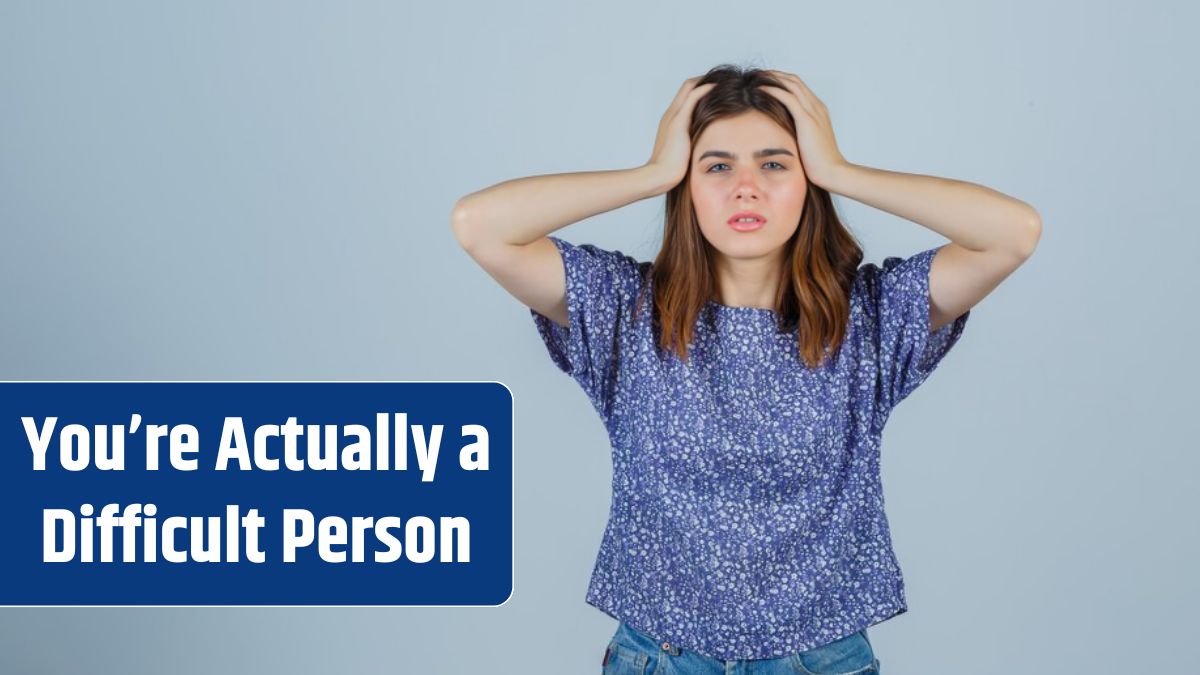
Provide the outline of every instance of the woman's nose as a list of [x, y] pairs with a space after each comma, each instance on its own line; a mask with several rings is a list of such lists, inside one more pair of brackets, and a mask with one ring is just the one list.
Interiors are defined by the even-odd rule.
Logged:
[[740, 175], [736, 184], [736, 194], [739, 196], [746, 196], [750, 195], [757, 196], [759, 191], [753, 172], [746, 171]]

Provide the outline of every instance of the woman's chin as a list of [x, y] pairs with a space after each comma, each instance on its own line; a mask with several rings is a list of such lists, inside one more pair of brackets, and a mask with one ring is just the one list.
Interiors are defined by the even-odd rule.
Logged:
[[770, 234], [762, 231], [751, 233], [731, 233], [735, 236], [722, 237], [721, 241], [713, 243], [713, 247], [719, 252], [730, 259], [749, 260], [774, 256], [785, 242], [777, 242], [767, 236], [758, 236]]

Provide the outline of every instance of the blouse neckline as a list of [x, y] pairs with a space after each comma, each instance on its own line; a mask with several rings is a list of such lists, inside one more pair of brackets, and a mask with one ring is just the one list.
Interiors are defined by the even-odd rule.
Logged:
[[720, 313], [727, 314], [743, 314], [767, 316], [775, 319], [776, 313], [775, 309], [749, 306], [731, 306], [722, 304], [708, 299], [706, 306]]
[[751, 329], [757, 331], [761, 330], [778, 333], [779, 317], [774, 309], [749, 306], [731, 306], [710, 300], [705, 302], [705, 308], [712, 315], [715, 327], [727, 329]]

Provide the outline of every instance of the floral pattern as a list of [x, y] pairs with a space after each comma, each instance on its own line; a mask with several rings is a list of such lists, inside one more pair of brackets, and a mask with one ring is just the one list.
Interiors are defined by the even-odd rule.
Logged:
[[926, 379], [961, 336], [969, 311], [931, 334], [927, 275], [937, 248], [860, 266], [850, 294], [851, 315], [846, 340], [836, 357], [813, 369], [800, 360], [795, 334], [778, 331], [774, 310], [707, 303], [697, 323], [687, 363], [656, 348], [651, 328], [649, 295], [636, 319], [632, 311], [644, 283], [650, 293], [649, 263], [589, 244], [575, 245], [552, 235], [564, 263], [569, 324], [566, 328], [531, 309], [532, 318], [554, 364], [578, 383], [605, 424], [610, 439], [613, 471], [611, 509], [585, 601], [648, 635], [720, 660], [776, 658], [821, 646], [907, 611], [903, 578], [892, 547], [880, 479], [880, 437], [889, 412]]

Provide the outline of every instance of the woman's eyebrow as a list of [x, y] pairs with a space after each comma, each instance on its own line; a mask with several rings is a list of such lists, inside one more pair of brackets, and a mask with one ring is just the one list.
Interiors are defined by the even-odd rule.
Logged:
[[[759, 158], [776, 155], [786, 155], [794, 157], [793, 153], [784, 148], [767, 148], [753, 152], [754, 158]], [[697, 160], [697, 162], [711, 156], [716, 157], [737, 160], [737, 155], [730, 152], [718, 150], [710, 150], [703, 153]]]

